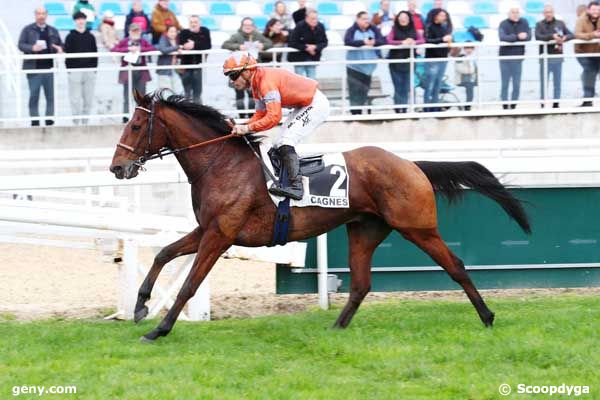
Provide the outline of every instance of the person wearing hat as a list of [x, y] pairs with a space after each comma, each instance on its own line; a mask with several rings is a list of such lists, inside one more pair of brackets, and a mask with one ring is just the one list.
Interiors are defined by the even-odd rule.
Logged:
[[99, 30], [101, 34], [101, 41], [103, 46], [107, 49], [112, 49], [116, 44], [119, 40], [116, 30], [115, 26], [114, 17], [114, 13], [110, 10], [104, 11], [102, 22], [99, 27]]
[[78, 0], [75, 4], [73, 10], [73, 16], [78, 13], [83, 13], [86, 18], [86, 28], [92, 30], [96, 19], [96, 11], [93, 5], [87, 0]]
[[[129, 61], [126, 61], [124, 57], [121, 63], [122, 68], [126, 66], [130, 63], [134, 67], [147, 66], [146, 56], [140, 55], [140, 53], [148, 52], [157, 50], [149, 42], [142, 38], [142, 32], [141, 28], [138, 24], [132, 23], [129, 27], [129, 36], [121, 40], [111, 51], [113, 52], [130, 53], [128, 57]], [[146, 69], [136, 69], [131, 72], [132, 82], [129, 82], [129, 71], [126, 69], [119, 71], [119, 78], [118, 82], [123, 85], [124, 94], [123, 113], [129, 114], [129, 94], [135, 89], [143, 95], [146, 91], [146, 83], [151, 80], [150, 72]], [[129, 119], [123, 116], [123, 122], [126, 123]]]
[[[97, 68], [98, 64], [98, 57], [86, 57], [84, 58], [67, 58], [65, 63], [68, 70], [69, 92], [69, 97], [71, 105], [71, 110], [73, 115], [90, 115], [94, 96], [96, 79], [96, 71], [77, 71], [77, 69], [82, 69]], [[73, 17], [76, 27], [66, 36], [64, 49], [65, 53], [97, 53], [97, 48], [96, 39], [86, 26], [87, 16], [81, 12], [76, 12]], [[75, 118], [73, 123], [77, 124], [81, 121], [82, 125], [87, 123], [87, 118], [80, 119]]]
[[330, 107], [329, 100], [318, 88], [318, 82], [281, 68], [259, 67], [255, 58], [248, 51], [236, 51], [227, 58], [223, 66], [223, 72], [229, 79], [236, 90], [251, 89], [256, 106], [256, 113], [244, 124], [239, 124], [232, 126], [232, 132], [238, 135], [267, 131], [278, 125], [282, 116], [282, 108], [288, 108], [292, 109], [282, 126], [274, 144], [283, 167], [287, 172], [289, 179], [288, 185], [284, 186], [273, 185], [268, 191], [274, 195], [288, 197], [298, 200], [303, 197], [303, 187], [302, 178], [299, 174], [299, 161], [294, 147], [316, 130], [329, 116]]

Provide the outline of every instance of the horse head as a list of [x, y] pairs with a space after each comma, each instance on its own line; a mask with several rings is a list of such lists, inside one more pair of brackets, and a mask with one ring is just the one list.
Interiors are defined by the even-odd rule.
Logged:
[[119, 179], [131, 179], [138, 175], [139, 169], [150, 156], [157, 154], [160, 150], [168, 145], [168, 137], [165, 126], [157, 115], [158, 111], [158, 106], [151, 95], [144, 96], [135, 89], [133, 94], [136, 104], [135, 110], [130, 120], [125, 126], [122, 135], [115, 151], [111, 165], [109, 169]]

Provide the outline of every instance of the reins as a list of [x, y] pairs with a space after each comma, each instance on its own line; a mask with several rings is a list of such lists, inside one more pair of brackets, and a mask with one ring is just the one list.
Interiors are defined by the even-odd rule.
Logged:
[[185, 151], [197, 148], [224, 141], [237, 136], [237, 135], [233, 133], [184, 147], [173, 149], [159, 149], [157, 153], [153, 155], [149, 154], [152, 141], [152, 136], [154, 117], [154, 102], [151, 109], [139, 106], [135, 107], [150, 114], [148, 126], [148, 145], [144, 152], [144, 156], [139, 154], [134, 147], [133, 147], [120, 142], [116, 145], [141, 157], [136, 162], [137, 165], [141, 167], [148, 161], [158, 158], [162, 159], [165, 156], [173, 154], [177, 154]]

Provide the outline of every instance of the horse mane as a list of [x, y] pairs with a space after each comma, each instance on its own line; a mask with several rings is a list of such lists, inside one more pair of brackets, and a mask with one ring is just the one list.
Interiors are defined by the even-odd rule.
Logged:
[[[161, 105], [170, 107], [200, 121], [220, 136], [223, 136], [230, 133], [231, 129], [228, 122], [229, 118], [224, 115], [216, 109], [211, 106], [195, 103], [184, 96], [174, 93], [169, 89], [160, 89], [152, 93], [147, 94], [143, 97], [145, 103], [155, 102]], [[258, 143], [266, 136], [262, 135], [250, 134], [246, 136], [251, 143]], [[245, 143], [239, 137], [238, 142]]]

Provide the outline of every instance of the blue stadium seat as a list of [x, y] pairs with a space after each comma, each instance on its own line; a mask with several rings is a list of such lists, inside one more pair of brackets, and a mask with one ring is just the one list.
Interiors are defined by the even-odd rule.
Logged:
[[478, 2], [473, 5], [473, 9], [474, 15], [485, 14], [496, 14], [498, 13], [498, 9], [496, 4], [489, 1], [481, 1], [483, 2]]
[[433, 7], [433, 2], [428, 1], [423, 3], [420, 9], [420, 11], [424, 18], [426, 17], [429, 12]]
[[473, 26], [476, 28], [481, 29], [485, 29], [489, 28], [489, 24], [485, 18], [479, 15], [471, 15], [465, 17], [463, 23], [464, 28], [470, 28], [468, 27]]
[[321, 15], [341, 15], [341, 10], [338, 4], [333, 2], [322, 2], [317, 5], [317, 12]]
[[212, 15], [235, 15], [233, 8], [229, 3], [220, 2], [218, 3], [213, 3], [211, 4], [209, 13]]
[[543, 12], [544, 6], [544, 2], [540, 1], [527, 1], [525, 7], [525, 12], [529, 14], [542, 14]]
[[54, 2], [48, 2], [44, 4], [44, 6], [48, 13], [48, 15], [54, 16], [69, 15], [67, 11], [64, 3]]
[[121, 7], [120, 3], [116, 2], [103, 2], [98, 9], [98, 15], [101, 16], [107, 11], [111, 11], [116, 15], [122, 15], [124, 14]]
[[201, 25], [212, 31], [220, 29], [215, 19], [211, 17], [207, 16], [202, 16], [201, 18], [200, 16], [201, 24]]
[[55, 20], [53, 25], [57, 30], [62, 31], [69, 31], [76, 28], [75, 27], [74, 20], [70, 17], [60, 17]]
[[269, 18], [265, 16], [254, 16], [253, 19], [256, 26], [259, 31], [262, 32], [264, 31], [266, 25], [270, 18]]
[[169, 3], [169, 10], [171, 10], [174, 14], [178, 15], [180, 12], [179, 8], [175, 2], [171, 1]]
[[526, 15], [522, 17], [525, 18], [528, 22], [530, 28], [533, 29], [534, 29], [539, 19], [540, 20], [541, 20], [541, 18], [537, 18], [531, 15]]
[[457, 43], [471, 42], [475, 42], [476, 40], [474, 36], [469, 32], [465, 30], [458, 30], [453, 33], [453, 41]]
[[379, 11], [380, 6], [380, 2], [377, 1], [372, 3], [371, 4], [369, 8], [369, 12], [372, 14], [374, 14]]
[[263, 7], [263, 13], [268, 16], [270, 16], [274, 11], [274, 3], [270, 2], [272, 3], [265, 3]]

